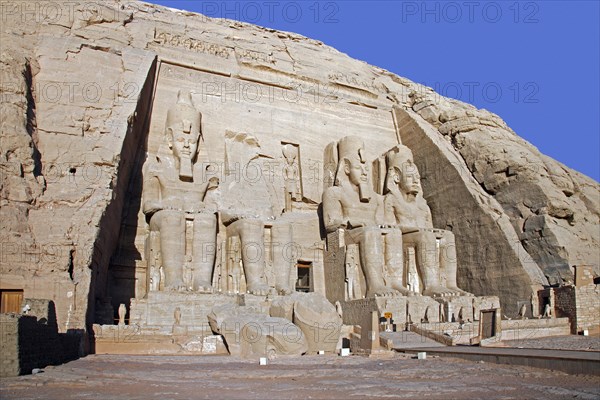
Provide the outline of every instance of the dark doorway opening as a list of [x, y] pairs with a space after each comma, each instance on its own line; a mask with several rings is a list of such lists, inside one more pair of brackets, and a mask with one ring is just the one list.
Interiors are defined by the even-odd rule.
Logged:
[[313, 290], [312, 262], [299, 261], [297, 264], [297, 272], [296, 291], [301, 292], [312, 292]]

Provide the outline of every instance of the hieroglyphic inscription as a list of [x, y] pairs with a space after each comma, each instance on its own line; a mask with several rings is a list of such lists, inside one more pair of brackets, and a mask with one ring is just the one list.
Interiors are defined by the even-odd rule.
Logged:
[[266, 53], [250, 50], [239, 48], [235, 48], [235, 53], [238, 59], [250, 61], [258, 61], [270, 64], [275, 64], [276, 60], [272, 53]]
[[158, 44], [171, 47], [176, 47], [201, 53], [208, 54], [227, 59], [233, 54], [240, 60], [265, 62], [263, 63], [274, 64], [276, 60], [272, 53], [265, 53], [253, 50], [225, 46], [218, 44], [212, 43], [182, 35], [159, 31], [155, 31], [154, 40]]
[[347, 325], [361, 325], [362, 322], [365, 315], [370, 315], [370, 313], [374, 311], [378, 311], [377, 299], [373, 298], [368, 298], [364, 299], [360, 299], [348, 301], [341, 302], [343, 311], [343, 323]]
[[329, 301], [333, 303], [336, 301], [345, 301], [345, 257], [346, 249], [341, 242], [340, 238], [344, 234], [336, 230], [336, 232], [332, 232], [327, 235], [327, 246], [324, 252], [325, 285], [326, 289], [326, 296]]
[[173, 47], [177, 47], [187, 49], [201, 53], [213, 55], [219, 57], [228, 59], [231, 56], [232, 48], [212, 43], [207, 42], [182, 35], [175, 34], [164, 32], [155, 31], [154, 39], [157, 44]]
[[354, 76], [350, 76], [347, 74], [339, 72], [331, 73], [328, 75], [328, 79], [333, 82], [339, 83], [344, 85], [348, 85], [357, 87], [361, 87], [368, 90], [374, 90], [376, 91], [382, 89], [377, 86], [372, 82], [356, 79], [358, 78]]

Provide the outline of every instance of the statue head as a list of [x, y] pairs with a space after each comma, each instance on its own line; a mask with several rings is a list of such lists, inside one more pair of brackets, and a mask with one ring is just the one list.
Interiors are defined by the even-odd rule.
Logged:
[[343, 177], [347, 177], [347, 179], [351, 185], [358, 187], [360, 195], [361, 201], [367, 201], [371, 198], [366, 195], [370, 192], [368, 189], [369, 182], [368, 175], [369, 168], [366, 162], [364, 143], [360, 138], [353, 136], [348, 136], [341, 139], [338, 143], [338, 149], [339, 161], [337, 175], [338, 180]]
[[282, 152], [288, 164], [289, 165], [293, 165], [295, 161], [296, 157], [296, 152], [294, 146], [290, 144], [287, 144], [283, 146]]
[[408, 147], [400, 145], [386, 155], [387, 172], [386, 187], [387, 192], [393, 187], [399, 188], [402, 193], [412, 196], [417, 196], [421, 191], [420, 176], [416, 165], [414, 164], [412, 152]]
[[177, 103], [168, 110], [166, 124], [166, 139], [169, 147], [179, 162], [179, 174], [181, 178], [190, 179], [193, 177], [192, 170], [192, 165], [195, 160], [198, 149], [198, 144], [201, 134], [201, 113], [196, 110], [192, 104], [190, 91], [184, 92], [180, 90], [178, 96]]

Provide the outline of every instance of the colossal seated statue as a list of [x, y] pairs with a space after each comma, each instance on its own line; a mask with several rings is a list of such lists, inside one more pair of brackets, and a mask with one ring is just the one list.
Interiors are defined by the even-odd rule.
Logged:
[[398, 145], [386, 154], [387, 172], [384, 191], [384, 214], [386, 223], [393, 226], [398, 226], [402, 232], [403, 247], [413, 247], [415, 251], [416, 261], [424, 287], [422, 294], [430, 296], [459, 295], [467, 293], [458, 288], [456, 280], [457, 264], [454, 234], [450, 231], [433, 228], [431, 213], [426, 201], [423, 197], [418, 169], [414, 163], [412, 152], [406, 146]]
[[[235, 260], [240, 259], [246, 282], [246, 292], [257, 295], [267, 295], [273, 287], [279, 294], [288, 294], [293, 291], [290, 285], [290, 273], [295, 261], [284, 255], [284, 247], [292, 243], [292, 230], [290, 224], [274, 213], [273, 200], [275, 190], [262, 173], [265, 169], [259, 153], [260, 145], [256, 137], [245, 133], [227, 132], [225, 140], [227, 167], [221, 191], [221, 199], [219, 203], [219, 214], [225, 227], [229, 243], [239, 242], [239, 249], [234, 249], [228, 244], [226, 249], [228, 256]], [[266, 277], [267, 253], [272, 250], [271, 262], [274, 270], [274, 282], [268, 282]], [[265, 247], [265, 225], [270, 225], [271, 238], [270, 243]]]
[[[165, 127], [165, 140], [168, 147], [162, 144], [156, 156], [152, 156], [145, 166], [144, 175], [142, 208], [148, 222], [150, 233], [146, 245], [151, 281], [150, 290], [158, 290], [161, 286], [168, 290], [192, 290], [202, 292], [212, 292], [212, 276], [215, 260], [217, 221], [215, 207], [207, 201], [207, 194], [219, 184], [215, 177], [202, 183], [194, 180], [194, 167], [199, 146], [202, 141], [201, 128], [201, 114], [192, 106], [191, 93], [180, 91], [175, 105], [168, 110]], [[191, 272], [191, 279], [184, 279], [186, 269]], [[186, 246], [186, 229], [191, 237], [187, 240], [192, 246]], [[160, 286], [157, 281], [164, 275], [164, 281]]]
[[336, 154], [332, 160], [326, 160], [326, 164], [335, 165], [335, 174], [333, 186], [324, 189], [323, 198], [323, 221], [327, 232], [334, 232], [339, 229], [344, 229], [344, 240], [346, 244], [358, 244], [360, 262], [365, 278], [367, 288], [366, 297], [394, 295], [398, 293], [398, 289], [392, 287], [392, 282], [385, 282], [383, 270], [385, 262], [382, 232], [379, 223], [383, 216], [383, 198], [374, 191], [370, 183], [363, 142], [360, 138], [349, 136], [341, 139], [336, 146], [330, 145], [331, 152]]

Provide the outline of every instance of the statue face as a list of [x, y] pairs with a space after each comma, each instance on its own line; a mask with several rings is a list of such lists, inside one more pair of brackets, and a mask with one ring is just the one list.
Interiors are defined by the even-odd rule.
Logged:
[[345, 171], [348, 176], [350, 181], [353, 185], [358, 186], [362, 184], [366, 184], [368, 181], [368, 176], [367, 174], [368, 168], [365, 162], [362, 162], [357, 154], [357, 157], [347, 158], [346, 161]]
[[180, 126], [169, 128], [170, 134], [173, 136], [170, 139], [171, 144], [174, 155], [179, 158], [188, 158], [190, 159], [194, 157], [198, 148], [198, 136], [191, 132], [191, 122], [184, 120]]
[[295, 160], [295, 156], [289, 156], [285, 157], [287, 164], [291, 166], [292, 165], [294, 164]]
[[285, 159], [288, 165], [293, 165], [295, 161], [296, 157], [296, 154], [294, 150], [291, 145], [288, 144], [284, 146], [282, 151]]
[[399, 185], [401, 190], [405, 193], [413, 195], [417, 195], [420, 191], [421, 193], [420, 176], [418, 170], [415, 164], [408, 162], [410, 163], [405, 163], [402, 167], [402, 173], [400, 174]]

